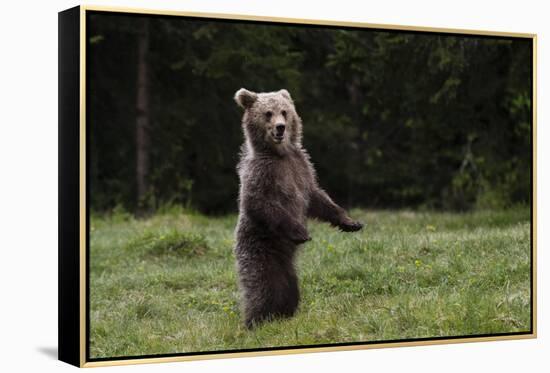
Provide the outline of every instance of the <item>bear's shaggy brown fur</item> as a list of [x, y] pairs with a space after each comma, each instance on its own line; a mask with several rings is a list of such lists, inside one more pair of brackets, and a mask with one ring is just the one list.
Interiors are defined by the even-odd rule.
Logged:
[[289, 93], [285, 90], [267, 93], [255, 93], [241, 88], [235, 95], [235, 101], [245, 110], [242, 122], [245, 139], [237, 169], [240, 179], [239, 218], [236, 230], [236, 243], [235, 252], [246, 325], [249, 329], [261, 322], [277, 317], [291, 317], [298, 307], [299, 293], [294, 261], [297, 246], [311, 239], [306, 226], [306, 219], [310, 217], [325, 221], [347, 232], [356, 231], [362, 228], [362, 224], [354, 221], [318, 186], [314, 169], [302, 144], [302, 124]]

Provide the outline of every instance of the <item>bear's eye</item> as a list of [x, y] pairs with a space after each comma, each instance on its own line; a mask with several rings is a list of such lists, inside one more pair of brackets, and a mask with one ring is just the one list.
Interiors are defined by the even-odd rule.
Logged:
[[265, 115], [268, 120], [271, 119], [271, 118], [273, 114], [271, 111], [267, 111], [265, 114]]
[[287, 113], [284, 109], [281, 113], [282, 113], [283, 117], [285, 117], [286, 119]]

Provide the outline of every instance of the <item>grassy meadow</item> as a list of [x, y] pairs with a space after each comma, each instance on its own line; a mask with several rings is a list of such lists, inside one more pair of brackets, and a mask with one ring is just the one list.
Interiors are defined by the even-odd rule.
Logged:
[[296, 317], [266, 324], [253, 331], [246, 330], [241, 323], [238, 301], [237, 281], [232, 250], [236, 215], [214, 218], [177, 210], [164, 212], [146, 219], [135, 219], [123, 213], [91, 217], [90, 229], [90, 356], [94, 358], [319, 344], [343, 342], [388, 340], [528, 331], [530, 326], [530, 214], [528, 208], [504, 211], [482, 211], [462, 214], [431, 212], [353, 210], [351, 215], [367, 224], [361, 232], [352, 234], [342, 233], [324, 224], [310, 220], [309, 229], [313, 240], [302, 246], [299, 254], [298, 267], [302, 300]]

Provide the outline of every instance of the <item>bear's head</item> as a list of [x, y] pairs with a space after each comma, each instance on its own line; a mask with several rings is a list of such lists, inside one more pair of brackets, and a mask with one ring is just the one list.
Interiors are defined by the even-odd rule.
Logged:
[[301, 149], [301, 145], [302, 127], [301, 120], [297, 114], [295, 108], [293, 101], [288, 91], [284, 89], [275, 92], [263, 93], [256, 93], [242, 88], [236, 92], [234, 99], [245, 110], [242, 122], [248, 146], [257, 152], [261, 152], [270, 151], [278, 154], [283, 155], [293, 148]]

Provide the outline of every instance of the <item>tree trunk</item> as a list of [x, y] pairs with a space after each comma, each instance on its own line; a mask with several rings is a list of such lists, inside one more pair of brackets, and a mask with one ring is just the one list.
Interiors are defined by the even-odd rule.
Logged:
[[150, 108], [149, 110], [149, 86], [148, 65], [149, 43], [149, 23], [147, 19], [143, 19], [142, 25], [142, 29], [138, 36], [137, 71], [137, 89], [136, 106], [137, 110], [136, 127], [136, 172], [137, 194], [137, 203], [139, 210], [144, 207], [144, 200], [149, 189], [147, 177], [148, 176], [150, 143], [149, 134]]
[[[347, 163], [347, 207], [351, 207], [355, 205], [354, 186], [354, 176], [357, 171], [357, 165], [359, 161], [358, 153], [359, 155], [363, 149], [359, 148], [360, 140], [355, 137], [350, 145], [350, 158]], [[360, 88], [361, 82], [360, 78], [357, 74], [353, 74], [351, 81], [347, 85], [348, 92], [352, 109], [351, 117], [354, 122], [354, 126], [359, 129], [357, 132], [357, 136], [361, 137], [361, 127], [360, 123], [361, 117], [360, 113], [361, 109], [361, 101], [362, 103]]]

